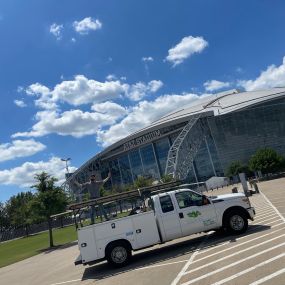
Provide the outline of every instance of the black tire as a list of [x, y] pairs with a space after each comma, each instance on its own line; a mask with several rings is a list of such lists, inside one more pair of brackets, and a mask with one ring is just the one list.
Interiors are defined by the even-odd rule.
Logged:
[[132, 253], [130, 245], [126, 242], [122, 241], [118, 241], [111, 244], [107, 247], [106, 252], [106, 256], [108, 263], [114, 267], [121, 267], [125, 266], [129, 263], [132, 256]]
[[241, 211], [237, 210], [232, 210], [234, 211], [231, 211], [227, 214], [225, 222], [226, 231], [232, 234], [240, 234], [245, 233], [248, 227], [248, 221], [246, 215], [246, 214]]

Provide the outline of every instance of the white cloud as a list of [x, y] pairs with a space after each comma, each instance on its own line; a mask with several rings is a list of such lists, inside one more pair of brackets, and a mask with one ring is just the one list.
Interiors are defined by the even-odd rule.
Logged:
[[172, 66], [175, 66], [182, 63], [184, 60], [188, 58], [195, 53], [199, 53], [203, 51], [208, 45], [208, 42], [201, 37], [197, 37], [189, 36], [183, 38], [180, 43], [179, 43], [174, 47], [168, 50], [168, 55], [165, 59], [174, 65]]
[[22, 100], [14, 100], [14, 102], [18, 107], [23, 108], [27, 106], [25, 102]]
[[105, 78], [109, 81], [117, 80], [117, 79], [116, 75], [112, 74], [110, 74]]
[[254, 90], [270, 88], [275, 87], [284, 87], [285, 85], [285, 57], [283, 57], [283, 61], [281, 65], [279, 66], [272, 65], [268, 66], [266, 70], [261, 72], [261, 74], [254, 80], [243, 80], [239, 81], [239, 85], [243, 87], [248, 91], [252, 91]]
[[[147, 83], [140, 82], [132, 85], [126, 83], [122, 83], [118, 80], [112, 81], [101, 82], [86, 78], [82, 75], [77, 75], [74, 80], [67, 81], [63, 81], [55, 86], [52, 91], [47, 87], [38, 83], [33, 84], [26, 89], [27, 94], [36, 97], [35, 102], [36, 107], [43, 109], [35, 114], [35, 118], [36, 122], [29, 131], [19, 132], [12, 135], [13, 138], [20, 137], [38, 137], [54, 133], [60, 135], [70, 135], [75, 137], [79, 137], [96, 134], [99, 129], [114, 124], [126, 114], [129, 110], [117, 104], [106, 100], [109, 100], [128, 97], [130, 99], [136, 101], [140, 100], [147, 95], [154, 93], [162, 87], [163, 83], [158, 80], [153, 80]], [[83, 111], [79, 109], [73, 110], [69, 110], [62, 112], [60, 103], [67, 103], [73, 106], [78, 106], [84, 104], [92, 104], [91, 111]]]
[[55, 101], [49, 88], [39, 83], [35, 83], [31, 85], [25, 90], [27, 95], [39, 97], [38, 98], [36, 101], [35, 99], [35, 105], [40, 108], [47, 109], [56, 109], [57, 107], [57, 105]]
[[24, 87], [20, 86], [17, 87], [17, 92], [20, 93], [24, 91], [25, 90]]
[[49, 88], [39, 83], [33, 83], [35, 84], [31, 84], [26, 90], [26, 93], [29, 95], [33, 96], [34, 95], [48, 95], [50, 92]]
[[[30, 162], [26, 162], [20, 166], [10, 169], [0, 171], [0, 184], [9, 185], [16, 185], [20, 187], [29, 187], [35, 184], [35, 178], [34, 180], [35, 175], [44, 171], [55, 177], [59, 179], [59, 184], [64, 183], [65, 171], [65, 164], [60, 158], [56, 157], [52, 157], [49, 161]], [[73, 172], [77, 169], [74, 167], [69, 167], [70, 172]]]
[[91, 108], [91, 109], [96, 112], [104, 114], [111, 114], [116, 117], [121, 117], [127, 113], [127, 109], [122, 106], [118, 104], [113, 102], [107, 101], [108, 102], [93, 104]]
[[225, 82], [214, 80], [210, 80], [212, 81], [208, 81], [203, 84], [206, 90], [206, 91], [210, 91], [210, 92], [224, 88], [231, 86], [229, 82]]
[[140, 100], [150, 93], [154, 93], [160, 89], [163, 85], [163, 82], [159, 80], [152, 80], [146, 84], [142, 82], [139, 82], [130, 86], [129, 85], [128, 91], [128, 95], [127, 95], [130, 99], [134, 101], [138, 101]]
[[10, 143], [0, 144], [0, 162], [11, 160], [17, 158], [30, 156], [35, 154], [45, 149], [46, 147], [45, 145], [32, 139], [28, 140], [15, 140]]
[[153, 80], [147, 83], [139, 82], [131, 85], [126, 83], [123, 83], [119, 80], [115, 79], [115, 75], [106, 76], [109, 81], [102, 82], [87, 78], [83, 75], [77, 75], [73, 80], [63, 81], [55, 86], [53, 90], [51, 90], [47, 87], [39, 83], [31, 84], [26, 90], [26, 94], [36, 96], [39, 98], [34, 102], [36, 106], [43, 109], [48, 109], [52, 110], [58, 107], [57, 103], [64, 102], [73, 106], [77, 106], [85, 104], [90, 104], [99, 103], [104, 101], [117, 99], [125, 96], [136, 101], [141, 99], [149, 93], [154, 93], [164, 85], [160, 80]]
[[77, 75], [74, 80], [68, 81], [64, 81], [59, 84], [57, 84], [52, 92], [52, 94], [54, 101], [61, 101], [66, 102], [72, 105], [77, 106], [84, 104], [93, 103], [104, 101], [117, 98], [125, 92], [126, 86], [118, 81], [112, 81], [100, 82], [95, 80], [89, 79], [82, 75]]
[[97, 134], [97, 141], [105, 147], [148, 125], [152, 122], [160, 118], [164, 115], [178, 109], [183, 108], [187, 105], [196, 100], [200, 98], [197, 94], [184, 94], [182, 95], [164, 95], [159, 97], [153, 101], [144, 101], [140, 102], [135, 106], [130, 109], [126, 117], [123, 118], [119, 123], [112, 125], [109, 129], [103, 130], [99, 130]]
[[91, 31], [93, 30], [94, 31], [102, 28], [102, 24], [97, 18], [96, 20], [91, 18], [92, 17], [87, 17], [80, 21], [74, 21], [73, 26], [76, 32], [77, 32], [82, 35], [87, 34]]
[[49, 30], [51, 34], [52, 34], [57, 38], [55, 39], [59, 40], [63, 37], [62, 36], [63, 25], [59, 25], [55, 23], [54, 23], [50, 26], [50, 30]]
[[18, 137], [38, 137], [53, 133], [64, 136], [69, 135], [79, 138], [88, 135], [95, 135], [99, 128], [104, 126], [113, 124], [122, 116], [124, 112], [121, 114], [117, 112], [112, 113], [107, 111], [105, 113], [93, 112], [84, 112], [80, 110], [72, 110], [61, 113], [55, 110], [44, 110], [46, 111], [41, 111], [36, 114], [37, 123], [33, 125], [32, 130], [28, 132], [19, 132], [12, 135], [13, 138]]
[[147, 57], [142, 57], [142, 61], [145, 62], [153, 62], [154, 61], [153, 57], [149, 57], [151, 56]]

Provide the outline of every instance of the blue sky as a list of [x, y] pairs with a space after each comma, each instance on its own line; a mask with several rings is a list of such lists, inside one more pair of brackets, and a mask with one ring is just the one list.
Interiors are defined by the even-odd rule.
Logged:
[[0, 114], [0, 201], [5, 201], [12, 195], [30, 188], [35, 173], [45, 170], [63, 180], [64, 163], [59, 160], [63, 157], [72, 157], [70, 168], [75, 169], [106, 146], [173, 110], [197, 100], [200, 96], [234, 88], [255, 90], [285, 85], [285, 52], [284, 17], [285, 5], [284, 1], [246, 1], [147, 1], [119, 0], [107, 1], [79, 1], [1, 0], [0, 5], [0, 93], [1, 97]]

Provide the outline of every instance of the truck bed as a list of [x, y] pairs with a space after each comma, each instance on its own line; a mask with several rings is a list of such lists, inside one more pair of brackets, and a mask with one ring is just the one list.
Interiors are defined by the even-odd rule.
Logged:
[[112, 241], [121, 239], [129, 241], [133, 250], [138, 249], [156, 244], [160, 242], [160, 239], [153, 210], [149, 211], [113, 220], [98, 224], [91, 225], [78, 229], [78, 244], [82, 259], [83, 264], [89, 263], [93, 261], [105, 258], [105, 250], [107, 245]]

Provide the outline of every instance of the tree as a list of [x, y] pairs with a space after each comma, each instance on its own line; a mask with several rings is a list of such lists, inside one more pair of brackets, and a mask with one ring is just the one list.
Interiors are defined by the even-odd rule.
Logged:
[[139, 188], [146, 187], [151, 185], [153, 181], [153, 179], [144, 177], [142, 176], [138, 176], [138, 177], [134, 182], [134, 184], [135, 188]]
[[30, 224], [33, 223], [34, 217], [32, 213], [32, 208], [31, 210], [30, 205], [34, 198], [34, 195], [29, 191], [27, 192], [21, 192], [16, 195], [13, 196], [7, 201], [6, 206], [6, 213], [8, 218], [11, 225], [16, 226], [25, 226], [26, 230], [27, 237], [29, 233], [28, 229]]
[[250, 170], [254, 171], [258, 171], [258, 170], [265, 174], [278, 172], [279, 171], [283, 169], [284, 169], [285, 162], [284, 157], [278, 154], [275, 150], [269, 148], [265, 148], [259, 150], [250, 158], [249, 165]]
[[163, 175], [161, 179], [162, 182], [165, 183], [171, 182], [175, 180], [172, 175], [168, 174], [164, 175]]
[[35, 179], [38, 183], [31, 187], [37, 190], [34, 200], [31, 206], [36, 213], [47, 221], [49, 230], [49, 239], [50, 247], [54, 247], [52, 232], [52, 221], [50, 217], [52, 215], [65, 211], [68, 202], [67, 197], [65, 193], [62, 188], [56, 186], [55, 183], [57, 179], [44, 172], [40, 173], [41, 174], [36, 174]]
[[235, 176], [239, 174], [240, 173], [244, 173], [248, 174], [249, 172], [248, 166], [247, 166], [243, 164], [239, 161], [233, 161], [228, 168], [226, 172], [227, 177]]
[[8, 226], [9, 224], [9, 220], [7, 215], [7, 211], [5, 206], [1, 201], [0, 204], [0, 230]]

